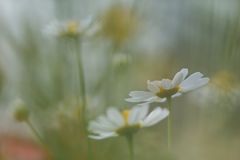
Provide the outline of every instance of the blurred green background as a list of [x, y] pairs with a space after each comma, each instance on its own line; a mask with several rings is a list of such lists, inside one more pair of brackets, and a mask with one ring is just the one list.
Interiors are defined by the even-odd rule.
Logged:
[[[173, 103], [173, 153], [168, 153], [167, 148], [166, 130], [167, 122], [165, 121], [151, 128], [140, 131], [135, 138], [135, 148], [136, 160], [227, 160], [240, 160], [240, 136], [240, 79], [240, 1], [236, 0], [123, 0], [112, 1], [108, 0], [45, 0], [39, 1], [21, 0], [0, 0], [0, 104], [1, 108], [0, 133], [0, 143], [3, 144], [6, 134], [30, 140], [34, 143], [39, 143], [25, 125], [14, 121], [12, 115], [12, 104], [16, 98], [20, 98], [25, 102], [31, 114], [31, 120], [43, 138], [46, 146], [40, 146], [46, 149], [51, 155], [51, 159], [62, 160], [85, 160], [87, 150], [86, 146], [87, 142], [83, 135], [83, 129], [78, 118], [81, 106], [78, 102], [79, 83], [75, 52], [76, 48], [81, 49], [81, 55], [86, 83], [87, 101], [87, 118], [90, 120], [101, 114], [110, 106], [115, 106], [122, 108], [133, 105], [123, 101], [131, 90], [146, 90], [146, 81], [173, 77], [175, 73], [184, 67], [189, 68], [190, 73], [198, 71], [210, 78], [210, 83], [202, 88], [175, 99]], [[89, 16], [93, 17], [94, 23], [101, 26], [92, 36], [82, 38], [76, 47], [71, 38], [64, 38], [54, 37], [43, 32], [48, 24], [56, 20], [61, 22], [80, 21]], [[91, 140], [92, 159], [115, 160], [128, 159], [128, 153], [125, 140], [120, 137], [99, 141]], [[15, 160], [7, 157], [5, 151], [1, 150], [0, 159]], [[167, 107], [163, 102], [160, 107]], [[152, 104], [153, 107], [160, 104]]]

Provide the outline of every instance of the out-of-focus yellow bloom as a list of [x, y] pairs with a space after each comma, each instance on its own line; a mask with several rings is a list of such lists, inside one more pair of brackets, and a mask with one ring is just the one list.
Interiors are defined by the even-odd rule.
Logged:
[[237, 79], [234, 74], [229, 71], [225, 70], [222, 70], [218, 72], [212, 77], [212, 85], [213, 85], [218, 88], [222, 90], [223, 91], [228, 92], [235, 88], [237, 85]]
[[113, 5], [113, 6], [106, 10], [106, 11], [103, 15], [103, 21], [101, 29], [103, 35], [108, 38], [116, 45], [120, 45], [126, 41], [127, 39], [131, 37], [136, 29], [137, 23], [137, 19], [136, 15], [132, 12], [131, 8], [126, 6], [120, 5]]
[[227, 70], [221, 70], [212, 76], [210, 84], [206, 87], [202, 89], [194, 95], [193, 95], [192, 99], [195, 103], [197, 101], [201, 106], [218, 105], [216, 106], [222, 105], [225, 107], [229, 105], [229, 104], [233, 105], [238, 104], [238, 99], [240, 92], [240, 86], [238, 82], [238, 80], [234, 73], [231, 72]]

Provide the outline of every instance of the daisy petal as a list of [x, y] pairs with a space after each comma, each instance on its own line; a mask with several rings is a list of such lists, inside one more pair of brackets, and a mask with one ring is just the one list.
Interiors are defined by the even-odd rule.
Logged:
[[160, 90], [158, 85], [155, 83], [153, 82], [155, 81], [152, 82], [148, 80], [147, 82], [147, 86], [148, 90], [154, 93], [160, 92], [158, 91]]
[[150, 97], [154, 94], [153, 93], [144, 91], [131, 91], [129, 94], [129, 96], [134, 97]]
[[159, 107], [158, 107], [152, 111], [143, 121], [142, 123], [143, 127], [148, 127], [153, 125], [157, 123], [165, 118], [169, 115], [169, 111], [166, 109], [162, 109]]
[[139, 105], [141, 106], [140, 109], [140, 115], [139, 113], [137, 120], [138, 118], [138, 122], [139, 121], [145, 118], [148, 113], [149, 108], [149, 104], [141, 104], [143, 105]]
[[188, 69], [184, 68], [182, 69], [177, 73], [175, 75], [172, 81], [173, 88], [174, 87], [178, 86], [183, 80], [184, 80], [188, 73]]
[[174, 98], [182, 95], [182, 93], [177, 93], [173, 95], [170, 97]]
[[141, 111], [139, 107], [135, 106], [137, 107], [133, 107], [129, 115], [128, 120], [128, 124], [132, 125], [138, 123], [137, 118], [140, 113], [140, 111]]
[[188, 73], [188, 68], [184, 68], [181, 70], [183, 75], [183, 79], [185, 79], [187, 77]]
[[90, 122], [88, 129], [90, 130], [88, 131], [95, 132], [97, 131], [97, 133], [102, 132], [106, 132], [113, 131], [115, 128], [114, 127], [110, 128], [109, 126], [105, 126], [104, 124], [99, 123], [95, 121], [91, 122]]
[[88, 136], [89, 138], [99, 140], [111, 137], [114, 137], [119, 136], [114, 132], [110, 132], [108, 133], [96, 135], [92, 135]]
[[162, 88], [167, 90], [173, 88], [172, 81], [168, 79], [163, 79], [161, 82], [161, 86]]
[[199, 79], [196, 81], [189, 84], [186, 84], [181, 86], [181, 90], [182, 92], [186, 92], [196, 89], [205, 85], [209, 82], [209, 78], [202, 78], [200, 79]]
[[161, 102], [162, 103], [167, 101], [167, 98], [159, 98], [158, 102]]
[[124, 124], [124, 120], [121, 114], [117, 109], [112, 107], [113, 108], [109, 108], [107, 111], [107, 118], [118, 127], [122, 126]]
[[101, 116], [97, 118], [97, 122], [100, 123], [106, 127], [110, 128], [108, 129], [113, 129], [117, 127], [112, 123], [112, 122], [107, 119], [107, 117], [103, 116]]
[[129, 93], [129, 95], [131, 98], [124, 99], [127, 101], [130, 102], [143, 102], [148, 101], [152, 98], [156, 96], [154, 94], [150, 92], [140, 91], [133, 91]]
[[203, 74], [199, 72], [196, 72], [192, 74], [179, 85], [182, 86], [188, 85], [192, 83], [195, 83], [196, 80], [197, 82], [197, 80], [202, 78], [203, 76]]
[[141, 120], [146, 117], [147, 114], [149, 109], [149, 105], [147, 104], [141, 104], [136, 106], [135, 106], [130, 113], [129, 118], [128, 124], [129, 123], [131, 125], [138, 124], [140, 120]]

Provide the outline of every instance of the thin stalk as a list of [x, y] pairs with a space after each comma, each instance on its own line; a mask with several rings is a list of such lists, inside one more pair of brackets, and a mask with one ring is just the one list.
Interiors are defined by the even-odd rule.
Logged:
[[[87, 100], [86, 96], [85, 81], [84, 69], [83, 66], [81, 51], [80, 46], [81, 48], [81, 41], [78, 39], [77, 39], [73, 42], [75, 43], [76, 53], [75, 51], [76, 57], [76, 61], [78, 69], [78, 76], [79, 86], [78, 90], [79, 89], [81, 93], [79, 93], [78, 98], [82, 97], [81, 98], [81, 106], [82, 104], [81, 109], [82, 109], [81, 112], [82, 119], [84, 126], [85, 130], [86, 128], [86, 122], [87, 122], [86, 118], [86, 114], [85, 111], [86, 113]], [[79, 98], [78, 101], [79, 102], [80, 102]]]
[[44, 140], [37, 130], [29, 119], [28, 118], [25, 122], [26, 124], [30, 129], [35, 136], [39, 141], [42, 146], [44, 147], [51, 157], [51, 158], [55, 159], [54, 156], [54, 155], [51, 151], [51, 150], [44, 141]]
[[172, 124], [172, 100], [170, 96], [168, 99], [167, 97], [168, 107], [169, 111], [171, 114], [169, 114], [168, 119], [168, 135], [167, 133], [168, 139], [168, 149], [170, 152], [171, 149], [171, 145], [172, 141], [171, 137], [172, 139], [172, 134], [171, 129], [172, 131], [172, 125], [171, 127]]
[[[87, 105], [86, 88], [85, 78], [83, 64], [81, 50], [81, 40], [79, 39], [75, 39], [74, 43], [76, 50], [75, 55], [76, 53], [76, 61], [78, 69], [78, 73], [79, 79], [78, 77], [79, 84], [79, 88], [78, 88], [81, 92], [80, 94], [79, 92], [78, 98], [81, 96], [81, 112], [82, 119], [84, 131], [87, 139], [87, 147], [88, 157], [87, 155], [88, 160], [92, 160], [91, 147], [90, 141], [87, 136], [88, 136], [87, 126], [86, 109]], [[78, 99], [78, 102], [80, 102], [80, 100]]]
[[108, 62], [107, 71], [106, 82], [107, 82], [106, 84], [111, 87], [106, 87], [105, 95], [106, 97], [106, 103], [105, 107], [108, 107], [114, 103], [114, 101], [115, 95], [113, 94], [112, 93], [110, 89], [113, 85], [114, 77], [115, 75], [114, 74], [113, 59], [114, 53], [115, 55], [118, 50], [118, 47], [114, 45], [109, 49], [109, 55], [107, 55], [107, 64]]
[[129, 135], [127, 135], [126, 138], [128, 143], [129, 151], [129, 160], [134, 160], [134, 150], [133, 139], [133, 135], [131, 134]]
[[30, 121], [31, 120], [27, 120], [25, 121], [26, 123], [33, 133], [38, 139], [43, 145], [44, 143], [44, 142], [42, 138], [38, 132]]

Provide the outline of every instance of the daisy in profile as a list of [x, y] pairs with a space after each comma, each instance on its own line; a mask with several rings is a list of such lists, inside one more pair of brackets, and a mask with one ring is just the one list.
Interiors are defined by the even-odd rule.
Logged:
[[149, 127], [156, 124], [165, 118], [169, 115], [169, 111], [166, 109], [162, 109], [159, 107], [155, 108], [154, 110], [149, 113], [148, 112], [149, 108], [147, 104], [143, 105], [139, 105], [134, 107], [130, 110], [124, 110], [121, 112], [115, 108], [109, 108], [107, 111], [106, 115], [99, 116], [95, 121], [91, 121], [89, 125], [89, 131], [93, 134], [89, 136], [90, 138], [99, 140], [102, 139], [119, 136], [123, 136], [126, 137], [128, 143], [130, 154], [130, 160], [134, 160], [133, 136], [136, 132], [145, 127]]
[[89, 136], [89, 137], [93, 139], [103, 139], [111, 137], [122, 136], [127, 136], [132, 135], [138, 131], [140, 129], [145, 127], [149, 127], [156, 124], [168, 116], [169, 112], [167, 109], [162, 109], [159, 107], [155, 108], [154, 110], [149, 113], [148, 114], [149, 106], [146, 104], [143, 105], [138, 105], [134, 107], [130, 110], [126, 110], [120, 111], [115, 108], [109, 108], [107, 111], [106, 115], [99, 116], [96, 120], [90, 122], [89, 127], [89, 131], [93, 134]]
[[196, 72], [187, 77], [188, 73], [188, 69], [184, 68], [177, 72], [172, 80], [170, 79], [166, 79], [151, 81], [147, 81], [147, 87], [149, 91], [133, 91], [129, 93], [130, 98], [127, 98], [126, 101], [131, 102], [145, 102], [149, 103], [154, 102], [163, 102], [169, 99], [182, 95], [182, 94], [198, 88], [203, 86], [207, 84], [210, 78], [204, 77], [203, 78], [203, 74], [199, 72]]

